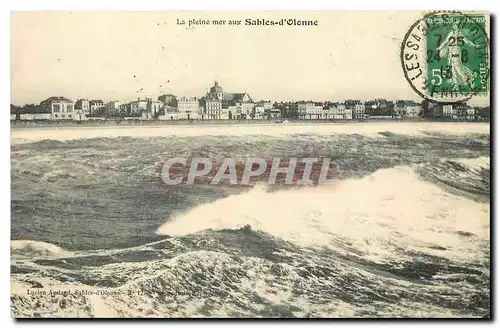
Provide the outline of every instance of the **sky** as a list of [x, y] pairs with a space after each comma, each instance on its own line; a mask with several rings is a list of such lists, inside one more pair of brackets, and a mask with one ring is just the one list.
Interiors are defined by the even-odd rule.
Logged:
[[[51, 96], [63, 96], [75, 100], [79, 98], [128, 101], [141, 97], [157, 98], [161, 94], [170, 93], [180, 96], [203, 97], [215, 80], [228, 92], [248, 92], [254, 100], [286, 101], [291, 100], [333, 100], [356, 99], [367, 100], [375, 98], [421, 100], [405, 79], [400, 60], [401, 41], [411, 25], [423, 15], [418, 12], [176, 12], [15, 12], [11, 14], [11, 102], [15, 104], [37, 103]], [[317, 20], [318, 26], [244, 26], [246, 18]], [[234, 26], [179, 25], [177, 21], [201, 20], [243, 20], [242, 25]], [[476, 97], [471, 104], [488, 104], [490, 100], [485, 97]]]

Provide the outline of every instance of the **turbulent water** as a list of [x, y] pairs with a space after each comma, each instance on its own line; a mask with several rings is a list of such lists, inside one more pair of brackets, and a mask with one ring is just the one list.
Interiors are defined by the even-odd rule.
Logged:
[[[490, 313], [490, 133], [438, 133], [435, 129], [431, 132], [399, 133], [380, 130], [375, 134], [338, 133], [262, 134], [222, 136], [213, 134], [148, 136], [77, 137], [13, 142], [11, 149], [12, 216], [11, 233], [11, 313], [17, 317], [422, 317], [488, 317]], [[212, 159], [279, 156], [298, 157], [330, 157], [337, 167], [338, 183], [332, 186], [289, 187], [198, 185], [167, 186], [160, 177], [160, 168], [166, 159], [181, 156], [208, 157]]]

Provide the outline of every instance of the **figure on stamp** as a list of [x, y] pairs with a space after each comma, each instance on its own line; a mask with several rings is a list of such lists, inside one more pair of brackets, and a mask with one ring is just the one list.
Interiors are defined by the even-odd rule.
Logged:
[[460, 48], [465, 44], [469, 45], [475, 48], [478, 46], [468, 39], [463, 31], [458, 29], [457, 25], [453, 24], [452, 30], [448, 34], [443, 42], [442, 42], [437, 49], [440, 58], [447, 58], [448, 62], [451, 67], [451, 75], [450, 79], [454, 89], [458, 89], [462, 85], [469, 85], [474, 89], [475, 80], [476, 76], [474, 71], [465, 65], [468, 56], [467, 49]]

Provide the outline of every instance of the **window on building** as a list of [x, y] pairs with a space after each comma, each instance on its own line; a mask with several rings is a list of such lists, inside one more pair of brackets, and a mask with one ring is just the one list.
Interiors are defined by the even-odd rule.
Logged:
[[67, 107], [67, 111], [73, 111], [73, 105], [72, 104], [68, 104]]
[[60, 110], [60, 105], [58, 104], [53, 104], [53, 111], [55, 112], [59, 112]]
[[54, 114], [54, 115], [57, 119], [58, 115], [58, 114]]

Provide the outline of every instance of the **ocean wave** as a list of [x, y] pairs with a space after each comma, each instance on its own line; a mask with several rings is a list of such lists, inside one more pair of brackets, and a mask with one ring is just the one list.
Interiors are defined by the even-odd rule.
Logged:
[[[109, 137], [29, 144], [12, 146], [12, 235], [11, 256], [12, 312], [15, 317], [183, 317], [402, 317], [475, 317], [489, 314], [490, 249], [489, 230], [489, 136], [409, 135], [402, 130], [377, 129], [391, 131], [373, 138], [365, 133], [353, 135], [322, 134], [310, 135], [251, 135], [222, 138], [218, 136]], [[290, 156], [307, 157], [311, 155], [330, 157], [339, 168], [338, 184], [303, 188], [259, 185], [253, 188], [200, 185], [166, 186], [157, 175], [164, 159], [176, 156], [206, 156], [216, 161], [226, 157], [244, 158], [248, 156]], [[101, 294], [75, 295], [28, 295], [28, 290], [73, 291], [77, 290], [106, 291]]]
[[451, 193], [464, 196], [480, 202], [489, 203], [490, 199], [490, 158], [484, 157], [453, 159], [446, 159], [423, 164], [419, 165], [417, 172], [425, 179], [441, 186]]
[[[487, 296], [488, 288], [483, 282], [488, 274], [464, 269], [452, 272], [445, 268], [434, 274], [439, 279], [444, 279], [442, 284], [429, 283], [401, 279], [387, 271], [390, 267], [372, 269], [352, 263], [323, 252], [313, 252], [306, 249], [291, 251], [285, 247], [274, 251], [281, 260], [227, 253], [219, 249], [188, 251], [171, 258], [138, 262], [114, 263], [79, 271], [85, 278], [75, 279], [61, 283], [62, 278], [36, 278], [28, 274], [16, 277], [13, 285], [12, 310], [16, 317], [204, 317], [371, 317], [375, 315], [383, 317], [414, 317], [427, 316], [442, 317], [481, 316], [488, 312]], [[105, 287], [104, 281], [123, 281], [119, 286]], [[433, 264], [427, 264], [427, 269], [431, 268]]]
[[[488, 267], [454, 262], [445, 258], [414, 252], [409, 259], [400, 259], [391, 263], [376, 263], [370, 259], [354, 257], [357, 250], [354, 246], [349, 256], [334, 249], [303, 247], [263, 231], [244, 226], [238, 229], [207, 230], [124, 249], [84, 251], [72, 255], [51, 244], [37, 243], [33, 248], [49, 249], [54, 256], [33, 260], [27, 258], [14, 260], [15, 273], [11, 280], [12, 285], [11, 310], [15, 317], [244, 317], [437, 317], [480, 317], [488, 314], [489, 272]], [[25, 241], [17, 241], [16, 248], [24, 249]]]
[[185, 213], [169, 219], [157, 230], [161, 235], [180, 236], [206, 230], [237, 229], [249, 225], [253, 228], [305, 247], [328, 247], [346, 254], [355, 254], [374, 262], [395, 261], [410, 257], [407, 253], [411, 251], [472, 263], [484, 262], [484, 254], [478, 253], [477, 242], [483, 242], [487, 248], [489, 232], [489, 205], [480, 204], [463, 197], [451, 195], [437, 185], [424, 181], [411, 167], [397, 167], [378, 171], [361, 179], [349, 179], [332, 186], [325, 186], [269, 192], [263, 187], [254, 189], [249, 192], [220, 199], [212, 203], [201, 205]]

